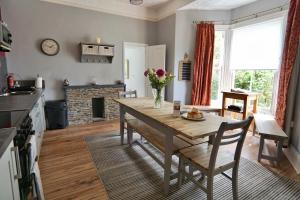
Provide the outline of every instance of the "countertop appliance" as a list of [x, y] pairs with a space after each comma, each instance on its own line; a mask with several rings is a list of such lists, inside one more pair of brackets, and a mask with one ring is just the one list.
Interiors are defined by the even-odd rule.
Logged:
[[0, 51], [8, 52], [11, 51], [12, 38], [12, 34], [11, 33], [7, 27], [7, 26], [2, 20], [0, 23]]

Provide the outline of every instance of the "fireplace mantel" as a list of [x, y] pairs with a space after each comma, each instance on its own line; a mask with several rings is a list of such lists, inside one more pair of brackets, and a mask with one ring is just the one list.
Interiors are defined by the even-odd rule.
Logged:
[[64, 86], [65, 91], [67, 89], [86, 89], [97, 88], [95, 89], [100, 88], [118, 88], [123, 87], [124, 89], [125, 85], [126, 84], [113, 84], [99, 85], [95, 85], [89, 84], [91, 85], [76, 85]]

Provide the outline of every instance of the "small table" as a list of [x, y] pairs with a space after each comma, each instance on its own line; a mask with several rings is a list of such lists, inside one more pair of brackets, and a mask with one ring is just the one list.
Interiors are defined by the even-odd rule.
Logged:
[[[255, 113], [257, 112], [257, 105], [259, 94], [260, 93], [244, 93], [234, 92], [230, 92], [222, 91], [223, 95], [222, 108], [221, 115], [224, 116], [225, 111], [240, 113], [242, 114], [242, 118], [244, 121], [247, 117], [248, 110], [250, 103], [250, 101], [253, 101], [253, 108], [252, 112]], [[237, 111], [229, 109], [226, 106], [226, 99], [230, 98], [228, 99], [242, 100], [243, 102], [243, 110], [241, 111]]]

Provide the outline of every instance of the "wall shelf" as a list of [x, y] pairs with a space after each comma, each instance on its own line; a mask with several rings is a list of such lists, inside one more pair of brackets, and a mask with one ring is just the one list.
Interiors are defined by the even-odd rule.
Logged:
[[86, 63], [112, 63], [113, 58], [114, 56], [114, 48], [115, 46], [111, 44], [102, 44], [84, 43], [80, 43], [81, 55], [81, 62]]

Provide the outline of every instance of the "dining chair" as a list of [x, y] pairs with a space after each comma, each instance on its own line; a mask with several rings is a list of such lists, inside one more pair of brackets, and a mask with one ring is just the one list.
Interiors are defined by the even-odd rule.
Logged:
[[[120, 99], [129, 98], [137, 98], [137, 90], [132, 90], [134, 91], [120, 91], [119, 94], [118, 93]], [[127, 127], [127, 122], [130, 120], [136, 120], [136, 118], [131, 115], [127, 113], [126, 112], [125, 119], [124, 128], [126, 129], [126, 133], [128, 132]], [[121, 144], [124, 144], [124, 136], [121, 136]], [[129, 136], [127, 133], [127, 141], [129, 140]], [[142, 137], [141, 138], [142, 140]]]
[[[207, 143], [193, 146], [180, 150], [178, 173], [179, 171], [178, 182], [179, 187], [181, 186], [184, 179], [186, 178], [194, 183], [207, 193], [207, 200], [213, 200], [213, 183], [215, 175], [221, 174], [232, 181], [233, 199], [238, 199], [238, 171], [241, 153], [244, 141], [250, 125], [253, 119], [253, 115], [242, 121], [229, 123], [230, 122], [223, 122], [220, 126], [212, 145]], [[187, 174], [186, 169], [187, 165], [190, 168], [199, 170], [202, 177], [198, 180], [195, 179], [197, 178], [190, 170]], [[235, 153], [233, 154], [220, 146], [234, 144], [235, 144]], [[232, 176], [228, 175], [224, 172], [230, 169], [232, 169]], [[206, 188], [203, 183], [204, 181], [204, 177], [208, 178], [207, 179]]]

